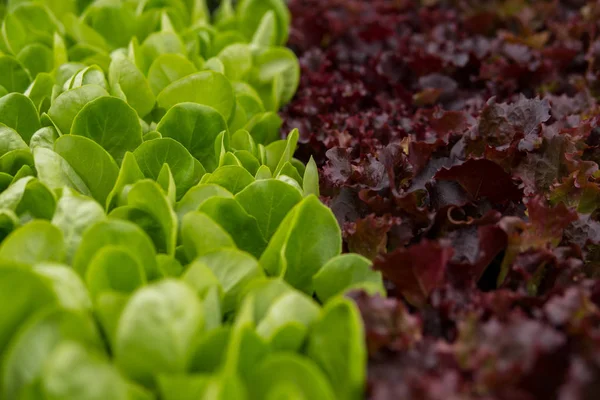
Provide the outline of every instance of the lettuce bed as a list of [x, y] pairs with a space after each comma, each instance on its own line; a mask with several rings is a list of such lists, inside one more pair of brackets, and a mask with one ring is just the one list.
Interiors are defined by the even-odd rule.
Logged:
[[360, 399], [364, 391], [366, 350], [360, 314], [354, 302], [340, 295], [353, 288], [383, 294], [382, 278], [368, 259], [356, 254], [342, 254], [342, 234], [333, 213], [319, 201], [317, 165], [311, 160], [305, 165], [293, 157], [298, 141], [297, 129], [280, 141], [281, 120], [276, 111], [292, 99], [299, 82], [299, 62], [285, 46], [290, 15], [282, 0], [242, 0], [235, 6], [225, 0], [211, 18], [203, 0], [84, 0], [8, 1], [4, 7], [0, 43], [0, 286], [0, 399], [92, 400], [159, 399]]
[[364, 319], [369, 353], [369, 399], [484, 399], [488, 400], [597, 399], [600, 383], [599, 154], [600, 7], [597, 1], [574, 0], [554, 1], [497, 0], [493, 1], [292, 0], [290, 46], [300, 58], [303, 73], [297, 97], [284, 110], [284, 131], [296, 126], [300, 131], [300, 159], [312, 155], [322, 172], [321, 191], [343, 228], [345, 248], [371, 258], [387, 280], [389, 299], [355, 294]]

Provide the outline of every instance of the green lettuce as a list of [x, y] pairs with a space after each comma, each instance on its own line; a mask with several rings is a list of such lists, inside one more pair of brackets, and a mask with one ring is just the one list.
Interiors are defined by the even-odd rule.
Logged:
[[297, 129], [280, 139], [281, 120], [275, 112], [292, 99], [299, 82], [299, 61], [286, 47], [290, 16], [283, 0], [224, 1], [212, 16], [203, 0], [8, 0], [0, 33], [0, 382], [0, 399], [80, 400], [105, 399], [357, 399], [363, 397], [366, 361], [362, 325], [355, 305], [343, 295], [354, 288], [383, 293], [381, 275], [371, 270], [369, 261], [354, 255], [342, 255], [340, 228], [331, 211], [319, 201], [318, 171], [312, 159], [306, 166], [294, 157], [299, 137]]

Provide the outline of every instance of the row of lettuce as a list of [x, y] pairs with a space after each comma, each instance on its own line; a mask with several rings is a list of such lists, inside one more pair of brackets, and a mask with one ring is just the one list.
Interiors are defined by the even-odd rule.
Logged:
[[299, 136], [297, 130], [279, 141], [281, 121], [275, 111], [294, 96], [300, 73], [296, 58], [285, 46], [290, 16], [282, 0], [242, 0], [234, 7], [226, 0], [212, 17], [203, 0], [9, 0], [4, 10], [0, 48], [0, 186], [0, 398], [61, 400], [124, 399], [357, 399], [363, 396], [366, 356], [362, 326], [355, 305], [342, 294], [354, 288], [383, 292], [381, 277], [371, 270], [369, 261], [357, 255], [341, 255], [341, 234], [334, 216], [318, 199], [318, 175], [314, 161], [305, 166], [293, 157]]

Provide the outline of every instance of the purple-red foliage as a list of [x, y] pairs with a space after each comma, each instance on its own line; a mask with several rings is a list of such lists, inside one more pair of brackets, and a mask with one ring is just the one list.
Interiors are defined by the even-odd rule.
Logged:
[[301, 132], [300, 158], [312, 155], [320, 166], [323, 201], [331, 207], [344, 231], [345, 249], [368, 256], [387, 279], [389, 299], [353, 294], [364, 318], [369, 352], [369, 398], [375, 400], [399, 399], [448, 400], [590, 400], [600, 398], [600, 106], [600, 2], [593, 0], [489, 0], [290, 0], [293, 24], [289, 43], [300, 59], [303, 74], [296, 98], [283, 111], [285, 133], [296, 126]]

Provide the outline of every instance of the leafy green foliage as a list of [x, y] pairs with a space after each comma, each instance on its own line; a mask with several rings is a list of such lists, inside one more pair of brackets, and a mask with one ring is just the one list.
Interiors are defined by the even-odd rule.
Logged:
[[[340, 229], [332, 213], [313, 196], [309, 196], [292, 209], [281, 223], [261, 257], [261, 264], [270, 276], [283, 276], [287, 282], [305, 292], [312, 292], [312, 276], [319, 271], [328, 260], [340, 254], [342, 245]], [[320, 240], [315, 240], [316, 236]]]
[[209, 106], [217, 110], [224, 118], [228, 120], [234, 112], [235, 107], [233, 90], [229, 81], [223, 74], [216, 72], [207, 70], [184, 77], [172, 83], [164, 89], [161, 92], [157, 97], [158, 106], [163, 109], [167, 110], [174, 106], [183, 102], [190, 102]]
[[28, 144], [32, 136], [37, 130], [41, 128], [39, 116], [35, 106], [30, 99], [25, 96], [18, 93], [12, 93], [0, 98], [0, 122], [13, 129], [20, 134], [25, 142]]
[[[281, 120], [275, 112], [290, 100], [298, 84], [298, 61], [283, 45], [287, 38], [289, 14], [283, 0], [227, 2], [211, 17], [204, 0], [132, 1], [94, 0], [21, 0], [7, 2], [0, 38], [0, 220], [0, 398], [5, 399], [222, 399], [269, 398], [325, 399], [361, 397], [364, 375], [362, 334], [353, 304], [339, 298], [349, 289], [380, 284], [365, 260], [339, 257], [342, 237], [333, 214], [318, 199], [318, 173], [313, 161], [306, 167], [293, 157], [299, 139], [297, 130], [280, 140]], [[345, 355], [324, 355], [330, 346], [340, 349]]]
[[227, 130], [227, 124], [222, 116], [216, 109], [206, 106], [194, 103], [180, 103], [171, 108], [161, 120], [156, 129], [161, 133], [162, 137], [169, 137], [174, 139], [185, 146], [192, 155], [209, 171], [213, 171], [218, 166], [218, 160], [214, 150], [214, 143], [218, 135], [222, 132]]
[[135, 150], [142, 142], [142, 129], [135, 111], [127, 103], [120, 99], [112, 97], [100, 97], [84, 106], [74, 119], [72, 129], [72, 134], [84, 136], [93, 140], [100, 145], [116, 160], [120, 162], [123, 159], [125, 152]]
[[371, 262], [367, 259], [356, 254], [346, 254], [331, 258], [313, 278], [313, 285], [316, 293], [319, 299], [324, 302], [346, 290], [353, 289], [362, 289], [368, 292], [374, 293], [385, 294], [381, 272], [371, 270]]

